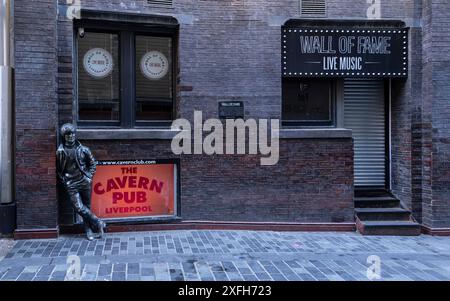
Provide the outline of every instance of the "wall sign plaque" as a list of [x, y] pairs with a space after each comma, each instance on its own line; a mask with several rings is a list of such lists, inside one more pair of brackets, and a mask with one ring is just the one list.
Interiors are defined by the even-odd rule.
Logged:
[[101, 161], [97, 162], [97, 171], [93, 179], [92, 204], [92, 210], [98, 216], [105, 219], [130, 219], [150, 217], [168, 217], [176, 215], [176, 206], [175, 201], [176, 197], [177, 169], [177, 164], [169, 160], [135, 160], [133, 161]]
[[158, 51], [150, 51], [145, 54], [142, 58], [140, 64], [140, 68], [143, 75], [147, 78], [151, 80], [157, 80], [162, 78], [168, 74], [169, 68], [169, 62], [166, 56], [162, 53]]
[[282, 48], [282, 73], [284, 77], [377, 77], [381, 78], [394, 77], [408, 77], [408, 28], [399, 29], [349, 28], [295, 28], [283, 27], [281, 36]]
[[219, 118], [224, 119], [235, 119], [244, 118], [244, 103], [241, 101], [222, 101], [224, 102], [219, 102]]
[[95, 78], [103, 78], [107, 76], [112, 72], [113, 68], [113, 59], [111, 54], [107, 50], [100, 48], [93, 48], [86, 52], [83, 60], [83, 64], [84, 68], [89, 75]]

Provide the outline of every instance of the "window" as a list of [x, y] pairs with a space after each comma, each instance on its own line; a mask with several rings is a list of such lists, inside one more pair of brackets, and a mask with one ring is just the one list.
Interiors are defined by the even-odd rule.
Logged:
[[114, 121], [118, 122], [120, 119], [120, 69], [117, 63], [119, 60], [119, 42], [117, 34], [104, 33], [86, 32], [78, 45], [78, 100], [79, 120], [86, 121]]
[[143, 28], [126, 25], [118, 26], [84, 24], [76, 27], [77, 53], [77, 88], [78, 104], [77, 113], [79, 125], [96, 126], [110, 126], [126, 128], [149, 126], [163, 126], [170, 125], [174, 117], [175, 90], [174, 69], [174, 52], [173, 48], [176, 31], [172, 28], [168, 28], [145, 26]]
[[334, 113], [335, 99], [335, 85], [333, 80], [325, 79], [289, 79], [283, 79], [283, 104], [282, 117], [284, 126], [333, 126], [335, 123]]
[[169, 120], [172, 118], [172, 101], [173, 97], [172, 84], [172, 73], [170, 69], [170, 63], [167, 58], [170, 57], [172, 46], [171, 39], [163, 37], [141, 36], [136, 36], [136, 59], [135, 67], [136, 85], [136, 121]]

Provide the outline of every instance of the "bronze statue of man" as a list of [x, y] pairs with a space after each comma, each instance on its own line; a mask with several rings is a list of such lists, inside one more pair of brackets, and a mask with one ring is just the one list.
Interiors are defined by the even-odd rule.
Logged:
[[99, 233], [99, 238], [103, 237], [104, 229], [106, 226], [105, 222], [101, 220], [91, 212], [90, 208], [91, 204], [91, 200], [92, 180], [96, 170], [96, 165], [95, 160], [90, 150], [79, 142], [76, 138], [76, 129], [74, 125], [70, 124], [64, 124], [61, 128], [60, 133], [62, 137], [63, 141], [58, 148], [56, 155], [57, 157], [57, 173], [67, 192], [71, 203], [76, 213], [82, 217], [86, 234], [88, 240], [94, 240], [94, 231]]

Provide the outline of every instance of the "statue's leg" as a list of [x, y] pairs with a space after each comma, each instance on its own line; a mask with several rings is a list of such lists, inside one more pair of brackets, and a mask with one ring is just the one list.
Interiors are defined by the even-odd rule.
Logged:
[[91, 185], [88, 181], [84, 181], [79, 191], [83, 205], [86, 207], [90, 214], [89, 222], [92, 230], [99, 232], [101, 237], [103, 235], [103, 231], [106, 225], [90, 210], [91, 206], [91, 189], [92, 191]]
[[79, 190], [80, 195], [81, 199], [83, 205], [89, 213], [89, 223], [93, 231], [94, 230], [98, 229], [99, 224], [99, 220], [95, 214], [90, 210], [91, 208], [91, 191], [90, 187], [83, 187], [83, 188]]
[[80, 187], [79, 192], [82, 199], [83, 204], [90, 210], [91, 208], [91, 185], [86, 180], [84, 181], [83, 181]]
[[88, 222], [84, 222], [84, 228], [86, 235], [88, 239], [89, 240], [93, 240], [94, 238], [94, 234], [92, 229]]
[[90, 217], [88, 211], [89, 211], [83, 204], [79, 193], [73, 190], [70, 194], [70, 200], [76, 213], [80, 215], [82, 217], [84, 225], [84, 228], [88, 239], [91, 240], [93, 239], [93, 234], [90, 226], [91, 220], [90, 222]]

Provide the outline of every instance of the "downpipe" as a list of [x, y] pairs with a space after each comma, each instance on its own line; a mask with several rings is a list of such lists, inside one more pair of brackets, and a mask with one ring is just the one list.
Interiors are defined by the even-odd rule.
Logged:
[[0, 234], [9, 234], [14, 231], [16, 222], [16, 208], [14, 200], [14, 175], [13, 171], [14, 161], [14, 141], [13, 136], [14, 130], [13, 109], [14, 111], [13, 92], [13, 70], [11, 62], [11, 40], [13, 28], [11, 21], [13, 2], [12, 0], [0, 0]]

